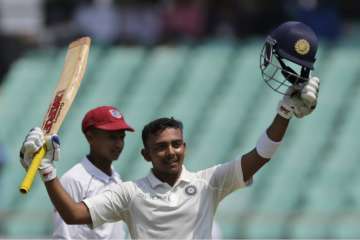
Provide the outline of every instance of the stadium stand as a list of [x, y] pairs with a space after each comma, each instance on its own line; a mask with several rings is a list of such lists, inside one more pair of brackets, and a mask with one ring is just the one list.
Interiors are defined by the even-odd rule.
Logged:
[[[100, 105], [117, 105], [137, 132], [127, 134], [124, 152], [115, 165], [125, 179], [135, 179], [147, 173], [150, 167], [141, 157], [141, 131], [144, 124], [154, 118], [165, 116], [173, 116], [183, 121], [185, 126], [185, 138], [188, 144], [186, 165], [191, 170], [198, 170], [233, 159], [253, 148], [258, 138], [272, 120], [277, 103], [281, 96], [275, 94], [262, 83], [258, 67], [262, 42], [257, 39], [249, 39], [237, 43], [212, 40], [199, 45], [161, 46], [154, 48], [130, 47], [118, 47], [108, 48], [93, 46], [90, 55], [88, 69], [78, 95], [65, 121], [60, 133], [62, 144], [62, 160], [57, 164], [60, 175], [81, 159], [88, 150], [80, 126], [83, 115], [91, 108]], [[217, 218], [226, 238], [358, 238], [360, 233], [355, 222], [359, 220], [360, 192], [357, 185], [360, 181], [357, 171], [359, 150], [356, 137], [360, 115], [357, 105], [360, 100], [359, 84], [358, 49], [345, 44], [327, 46], [327, 52], [320, 51], [316, 73], [322, 79], [319, 106], [314, 114], [303, 120], [293, 120], [285, 140], [273, 160], [256, 175], [252, 186], [229, 196], [219, 207]], [[39, 124], [39, 118], [46, 111], [48, 100], [62, 68], [65, 49], [51, 49], [31, 52], [14, 64], [0, 90], [0, 117], [4, 126], [0, 129], [0, 136], [12, 157], [0, 178], [3, 187], [0, 202], [0, 236], [13, 237], [49, 237], [52, 229], [51, 222], [52, 207], [44, 188], [38, 178], [28, 196], [21, 196], [16, 188], [24, 173], [17, 160], [18, 149], [27, 130]]]

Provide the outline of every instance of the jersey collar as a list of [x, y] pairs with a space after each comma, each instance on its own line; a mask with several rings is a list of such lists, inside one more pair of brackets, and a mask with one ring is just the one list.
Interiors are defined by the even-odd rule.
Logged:
[[113, 181], [117, 183], [120, 183], [121, 181], [120, 175], [114, 170], [112, 166], [111, 165], [112, 171], [112, 175], [110, 176], [107, 175], [90, 162], [87, 158], [86, 156], [81, 162], [85, 169], [93, 176], [103, 182], [108, 183], [111, 181]]
[[[180, 177], [174, 185], [175, 186], [179, 184], [181, 182], [187, 182], [187, 183], [191, 182], [192, 178], [192, 174], [186, 169], [184, 165], [182, 165], [182, 171]], [[151, 186], [153, 189], [157, 187], [158, 186], [163, 185], [168, 183], [163, 182], [156, 177], [153, 173], [151, 169], [150, 172], [147, 177], [148, 181], [149, 181]]]

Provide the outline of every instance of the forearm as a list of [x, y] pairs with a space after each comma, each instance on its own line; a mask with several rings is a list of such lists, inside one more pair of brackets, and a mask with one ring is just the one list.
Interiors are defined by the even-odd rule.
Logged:
[[312, 113], [316, 106], [320, 83], [320, 80], [316, 77], [311, 77], [309, 81], [303, 86], [301, 90], [297, 89], [293, 86], [289, 87], [282, 99], [279, 103], [276, 116], [271, 124], [259, 139], [254, 149], [248, 153], [242, 156], [241, 162], [244, 179], [246, 181], [250, 179], [264, 164], [270, 160], [280, 144], [285, 134], [289, 124], [289, 120], [294, 115], [299, 119]]
[[58, 178], [52, 180], [45, 183], [46, 188], [49, 196], [54, 206], [60, 215], [67, 224], [91, 224], [91, 218], [88, 210], [86, 206], [83, 202], [76, 203], [71, 197], [64, 189], [61, 184]]
[[281, 115], [276, 115], [272, 123], [268, 128], [266, 132], [268, 136], [272, 141], [276, 142], [280, 142], [283, 138], [287, 129], [289, 123], [289, 119], [286, 119], [280, 116]]
[[[264, 155], [268, 155], [262, 153], [265, 153], [260, 149], [260, 145], [248, 153], [243, 155], [242, 160], [242, 168], [243, 172], [244, 180], [247, 181], [264, 165], [269, 161], [270, 157]], [[290, 120], [284, 118], [279, 115], [276, 115], [271, 125], [267, 128], [266, 133], [267, 137], [277, 145], [283, 138], [286, 132]], [[270, 152], [269, 151], [275, 152], [277, 147], [273, 146], [274, 147], [264, 147], [268, 150], [264, 152]]]

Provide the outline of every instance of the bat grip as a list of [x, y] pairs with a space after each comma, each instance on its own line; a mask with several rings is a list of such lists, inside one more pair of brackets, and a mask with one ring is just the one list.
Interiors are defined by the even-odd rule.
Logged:
[[46, 147], [44, 144], [35, 155], [33, 159], [21, 184], [20, 185], [19, 189], [21, 193], [25, 194], [29, 192], [34, 180], [38, 169], [42, 160], [46, 153]]

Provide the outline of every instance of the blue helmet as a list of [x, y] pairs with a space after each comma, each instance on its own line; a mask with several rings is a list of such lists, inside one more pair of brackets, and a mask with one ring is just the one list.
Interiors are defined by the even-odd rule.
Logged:
[[[282, 24], [272, 31], [267, 37], [261, 53], [260, 63], [260, 67], [264, 81], [273, 89], [276, 91], [284, 94], [288, 86], [293, 85], [300, 85], [308, 80], [310, 75], [310, 70], [314, 70], [314, 64], [316, 60], [316, 54], [318, 46], [318, 38], [312, 29], [303, 23], [294, 21], [290, 21]], [[279, 72], [282, 76], [282, 80], [279, 80]]]

